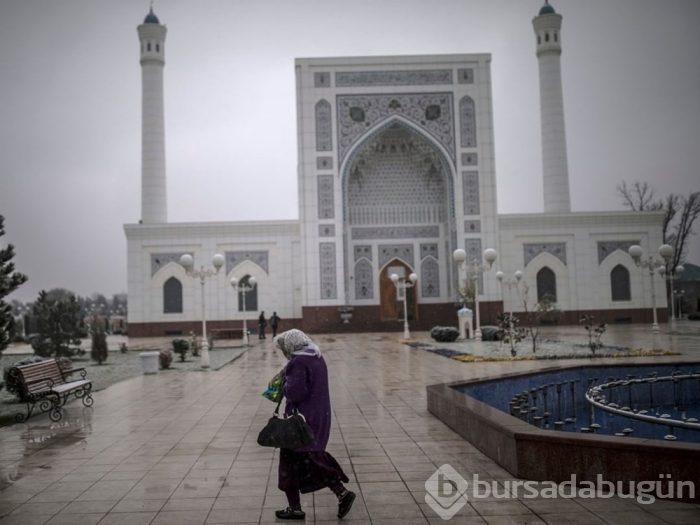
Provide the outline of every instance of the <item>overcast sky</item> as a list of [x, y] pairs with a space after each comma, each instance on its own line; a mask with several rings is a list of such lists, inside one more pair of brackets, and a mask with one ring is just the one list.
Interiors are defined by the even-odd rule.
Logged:
[[[155, 13], [167, 27], [165, 80], [166, 140], [169, 218], [171, 222], [298, 219], [294, 57], [464, 53], [491, 53], [499, 213], [542, 212], [538, 74], [531, 20], [544, 2], [540, 0], [197, 0], [156, 0]], [[140, 219], [140, 64], [136, 27], [148, 12], [148, 0], [0, 0], [0, 214], [5, 216], [6, 235], [0, 243], [12, 242], [17, 249], [16, 265], [30, 280], [11, 297], [32, 301], [39, 290], [62, 286], [83, 295], [98, 291], [107, 295], [126, 290], [126, 244], [122, 226]], [[700, 2], [696, 0], [554, 0], [553, 7], [564, 16], [562, 65], [572, 207], [574, 211], [623, 209], [614, 189], [620, 181], [647, 181], [661, 194], [700, 191]], [[694, 239], [690, 262], [700, 263], [700, 240]]]

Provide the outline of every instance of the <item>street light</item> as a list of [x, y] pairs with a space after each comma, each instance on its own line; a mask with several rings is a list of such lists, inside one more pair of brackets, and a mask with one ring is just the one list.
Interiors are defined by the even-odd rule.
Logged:
[[656, 309], [656, 298], [654, 282], [654, 275], [657, 270], [665, 266], [673, 255], [673, 249], [669, 244], [664, 244], [659, 247], [658, 251], [663, 259], [655, 259], [651, 254], [643, 259], [643, 249], [638, 245], [632, 245], [628, 250], [629, 255], [632, 257], [636, 265], [641, 268], [648, 269], [650, 278], [652, 299], [652, 307], [653, 317], [652, 330], [655, 334], [659, 332], [659, 328]]
[[671, 291], [671, 318], [672, 322], [676, 320], [673, 295], [674, 281], [680, 278], [680, 274], [686, 269], [682, 265], [678, 265], [671, 271], [673, 272], [667, 274], [665, 266], [660, 267], [658, 271], [659, 271], [660, 275], [665, 278], [668, 282], [668, 287]]
[[453, 253], [453, 258], [457, 263], [460, 270], [465, 272], [465, 281], [469, 273], [474, 282], [475, 308], [475, 319], [476, 323], [475, 332], [475, 338], [478, 342], [482, 340], [482, 335], [480, 327], [479, 297], [478, 282], [479, 275], [485, 271], [491, 268], [497, 257], [497, 250], [490, 248], [483, 251], [483, 258], [486, 262], [488, 266], [484, 266], [476, 257], [472, 260], [467, 270], [467, 255], [464, 249], [456, 249]]
[[410, 335], [407, 314], [407, 290], [415, 286], [415, 284], [418, 278], [415, 273], [411, 273], [407, 279], [404, 277], [399, 277], [396, 273], [391, 273], [390, 278], [397, 290], [403, 290], [404, 329], [404, 339], [409, 339]]
[[230, 283], [235, 292], [240, 291], [242, 294], [242, 309], [244, 314], [243, 321], [243, 342], [245, 346], [248, 346], [249, 342], [246, 317], [246, 293], [252, 291], [255, 287], [257, 283], [255, 277], [249, 277], [247, 285], [240, 283], [239, 279], [232, 277]]
[[210, 368], [209, 349], [209, 345], [206, 330], [206, 320], [205, 297], [204, 289], [206, 278], [217, 275], [225, 261], [224, 256], [220, 254], [215, 254], [212, 259], [212, 264], [215, 269], [206, 268], [202, 265], [199, 270], [194, 270], [194, 260], [191, 254], [183, 254], [180, 258], [180, 263], [185, 270], [188, 276], [200, 279], [201, 289], [201, 305], [202, 327], [202, 335], [203, 339], [202, 343], [201, 364], [202, 368]]
[[503, 291], [503, 285], [506, 285], [508, 289], [509, 302], [511, 302], [511, 306], [509, 314], [509, 329], [512, 334], [513, 328], [513, 317], [511, 296], [511, 289], [514, 285], [518, 290], [518, 286], [523, 276], [523, 272], [520, 270], [515, 271], [512, 278], [506, 278], [504, 272], [500, 271], [496, 271], [496, 277], [501, 287], [501, 295]]

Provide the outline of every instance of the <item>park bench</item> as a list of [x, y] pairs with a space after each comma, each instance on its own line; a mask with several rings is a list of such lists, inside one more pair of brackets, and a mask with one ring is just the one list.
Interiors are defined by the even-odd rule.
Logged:
[[[15, 416], [16, 421], [21, 422], [26, 421], [31, 415], [37, 403], [41, 412], [49, 412], [50, 419], [55, 422], [62, 418], [61, 408], [65, 405], [70, 395], [82, 399], [83, 405], [89, 407], [94, 403], [91, 394], [92, 382], [86, 378], [87, 373], [84, 368], [63, 369], [55, 358], [38, 362], [11, 368], [9, 373], [13, 378], [18, 386], [19, 399], [27, 404], [27, 414], [19, 413]], [[81, 379], [70, 379], [70, 375], [76, 372], [80, 373]]]
[[216, 329], [210, 330], [211, 335], [213, 340], [226, 339], [242, 339], [243, 335], [243, 331], [242, 328], [228, 328], [224, 329]]

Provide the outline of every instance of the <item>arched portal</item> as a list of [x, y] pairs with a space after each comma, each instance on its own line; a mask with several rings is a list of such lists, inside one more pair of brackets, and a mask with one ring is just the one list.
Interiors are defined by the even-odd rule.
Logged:
[[379, 276], [380, 296], [380, 317], [382, 321], [400, 321], [404, 319], [404, 307], [403, 294], [406, 293], [406, 306], [409, 321], [417, 318], [417, 311], [416, 288], [414, 287], [405, 289], [395, 286], [390, 277], [393, 273], [397, 274], [401, 280], [406, 279], [414, 270], [408, 265], [399, 259], [393, 259], [384, 266], [381, 271]]
[[[350, 259], [358, 252], [375, 254], [370, 260], [378, 278], [372, 285], [380, 288], [373, 296], [379, 298], [382, 306], [382, 318], [395, 318], [394, 309], [384, 311], [386, 300], [383, 280], [388, 277], [379, 272], [387, 262], [385, 254], [402, 252], [401, 258], [414, 268], [419, 268], [427, 245], [439, 247], [435, 257], [438, 266], [433, 273], [444, 277], [443, 286], [438, 283], [433, 288], [439, 292], [428, 297], [430, 302], [449, 301], [451, 261], [449, 256], [456, 242], [454, 224], [454, 170], [442, 147], [429, 134], [396, 116], [373, 129], [350, 151], [341, 169], [343, 196], [343, 213], [346, 262], [346, 294], [351, 301], [364, 299], [356, 295], [356, 286], [352, 286], [353, 272], [357, 259]], [[420, 294], [411, 292], [412, 297], [419, 298]]]

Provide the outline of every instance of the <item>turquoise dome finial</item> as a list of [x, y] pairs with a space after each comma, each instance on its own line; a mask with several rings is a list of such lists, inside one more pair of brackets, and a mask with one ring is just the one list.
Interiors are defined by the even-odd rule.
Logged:
[[144, 24], [160, 24], [158, 17], [157, 17], [153, 11], [153, 7], [151, 5], [149, 12], [145, 18], [144, 20]]
[[540, 15], [552, 14], [556, 14], [556, 13], [553, 7], [549, 4], [548, 0], [545, 0], [545, 5], [540, 9], [539, 14]]

